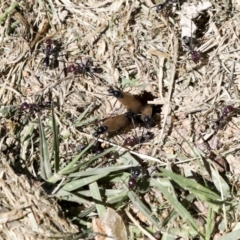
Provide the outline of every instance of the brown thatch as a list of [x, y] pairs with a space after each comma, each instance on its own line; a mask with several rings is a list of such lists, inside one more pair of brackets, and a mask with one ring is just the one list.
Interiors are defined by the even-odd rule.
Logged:
[[40, 183], [33, 180], [29, 180], [25, 175], [18, 176], [9, 165], [8, 160], [1, 153], [0, 174], [1, 209], [0, 218], [0, 223], [1, 231], [0, 235], [1, 239], [18, 240], [22, 239], [26, 240], [41, 239], [48, 239], [52, 237], [56, 237], [65, 238], [70, 237], [69, 233], [73, 234], [77, 232], [77, 227], [62, 217], [61, 216], [61, 210], [53, 198], [48, 198], [43, 191]]

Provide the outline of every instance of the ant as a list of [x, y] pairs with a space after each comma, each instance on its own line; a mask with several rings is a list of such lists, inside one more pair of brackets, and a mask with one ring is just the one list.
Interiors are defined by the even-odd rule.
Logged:
[[149, 9], [156, 7], [156, 11], [157, 13], [161, 13], [164, 8], [170, 8], [175, 2], [176, 4], [176, 0], [167, 0], [163, 3], [154, 5], [154, 6]]
[[229, 119], [230, 114], [237, 110], [237, 109], [232, 106], [232, 105], [228, 105], [223, 109], [222, 114], [214, 123], [212, 127], [213, 127], [214, 130], [216, 130], [223, 126], [223, 122], [226, 121], [227, 121], [228, 117]]
[[[89, 153], [97, 155], [102, 153], [104, 150], [104, 149], [101, 144], [100, 142], [96, 141], [94, 145], [88, 150], [89, 152]], [[88, 145], [86, 144], [82, 144], [77, 147], [77, 151], [80, 152], [84, 150]]]
[[33, 104], [25, 102], [24, 102], [19, 106], [19, 110], [21, 111], [30, 112], [39, 112], [46, 108], [50, 108], [51, 106], [51, 102], [43, 102], [38, 104], [34, 103]]
[[141, 110], [143, 107], [142, 103], [133, 95], [129, 93], [118, 90], [116, 90], [112, 87], [111, 86], [108, 90], [109, 93], [113, 96], [127, 108], [130, 112], [138, 114]]
[[76, 64], [72, 64], [67, 67], [64, 70], [66, 76], [69, 73], [73, 72], [74, 75], [81, 74], [86, 76], [87, 77], [94, 78], [95, 76], [94, 72], [95, 73], [101, 73], [102, 71], [102, 69], [101, 68], [93, 67], [93, 62], [89, 59], [85, 60], [87, 61], [82, 61], [82, 58], [80, 64], [78, 61]]
[[187, 36], [184, 36], [182, 39], [183, 45], [188, 49], [189, 53], [191, 56], [192, 61], [196, 64], [200, 61], [200, 54], [199, 52], [194, 50], [191, 44], [192, 40], [192, 38]]
[[[56, 41], [54, 41], [55, 47], [53, 47], [53, 41], [52, 39], [48, 39], [45, 41], [46, 47], [45, 52], [45, 56], [43, 60], [43, 67], [46, 68], [50, 67], [50, 69], [54, 69], [54, 68], [58, 67], [58, 59], [57, 59], [59, 55], [60, 48], [60, 44]], [[50, 56], [53, 55], [52, 63], [50, 66]]]
[[152, 105], [146, 104], [141, 110], [141, 118], [143, 122], [145, 127], [148, 129], [154, 126], [155, 124], [155, 122], [152, 117], [153, 113], [153, 109]]
[[131, 174], [128, 182], [128, 186], [129, 190], [131, 190], [136, 187], [137, 183], [139, 178], [143, 179], [147, 179], [145, 178], [149, 177], [149, 173], [146, 167], [132, 167], [131, 170]]
[[125, 127], [129, 124], [131, 118], [132, 120], [134, 116], [134, 114], [130, 111], [123, 114], [115, 116], [111, 118], [108, 118], [104, 121], [103, 122], [101, 126], [97, 128], [96, 132], [94, 133], [93, 134], [94, 137], [98, 137], [100, 134], [107, 133], [115, 132]]
[[132, 147], [138, 144], [147, 142], [153, 138], [154, 136], [155, 135], [151, 132], [148, 132], [144, 134], [143, 133], [141, 137], [135, 137], [131, 138], [129, 137], [124, 140], [123, 146], [130, 146]]

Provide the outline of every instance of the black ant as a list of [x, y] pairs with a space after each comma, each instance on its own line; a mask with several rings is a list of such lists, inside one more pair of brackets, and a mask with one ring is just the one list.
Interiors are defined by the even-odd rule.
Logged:
[[[101, 144], [100, 142], [96, 141], [94, 145], [88, 150], [89, 152], [89, 153], [97, 155], [102, 153], [104, 150], [104, 149]], [[78, 146], [77, 147], [77, 151], [80, 152], [84, 150], [88, 145], [86, 144], [82, 144]]]
[[223, 109], [222, 114], [219, 118], [220, 119], [218, 119], [214, 122], [213, 126], [212, 126], [214, 130], [216, 130], [222, 127], [223, 126], [223, 122], [226, 121], [227, 121], [228, 117], [229, 119], [230, 114], [237, 110], [237, 109], [232, 106], [233, 105], [229, 105], [227, 106]]
[[170, 8], [175, 2], [176, 4], [176, 0], [167, 0], [163, 3], [154, 5], [154, 6], [149, 9], [156, 7], [156, 11], [157, 13], [161, 13], [162, 12], [164, 8]]
[[132, 167], [131, 170], [131, 174], [128, 182], [128, 186], [129, 190], [131, 190], [136, 187], [137, 183], [139, 178], [143, 179], [147, 179], [145, 178], [149, 177], [149, 173], [146, 167]]
[[[54, 41], [55, 47], [53, 47], [53, 43], [52, 39], [47, 39], [45, 42], [46, 46], [45, 53], [45, 58], [43, 60], [43, 67], [46, 68], [50, 67], [50, 69], [54, 69], [54, 68], [58, 67], [59, 63], [58, 64], [58, 59], [57, 59], [59, 55], [60, 48], [60, 44], [56, 41]], [[53, 55], [52, 63], [50, 66], [50, 56]]]
[[123, 146], [130, 146], [132, 147], [138, 144], [147, 142], [153, 138], [154, 136], [155, 135], [151, 132], [146, 132], [148, 133], [142, 134], [143, 135], [139, 137], [135, 137], [131, 138], [129, 137], [124, 140]]
[[82, 61], [82, 59], [81, 58], [81, 63], [72, 64], [67, 67], [64, 70], [66, 76], [69, 73], [73, 73], [74, 75], [81, 74], [86, 76], [87, 77], [94, 78], [96, 76], [95, 73], [101, 73], [102, 71], [102, 69], [101, 68], [93, 67], [93, 62], [89, 59], [85, 60], [87, 61]]
[[43, 102], [38, 104], [34, 103], [30, 104], [32, 103], [23, 102], [19, 107], [20, 112], [21, 111], [30, 112], [39, 112], [46, 108], [50, 108], [51, 106], [51, 102]]
[[192, 42], [192, 38], [187, 36], [184, 36], [182, 39], [182, 41], [185, 47], [188, 49], [189, 53], [191, 56], [192, 61], [196, 64], [200, 61], [200, 54], [199, 52], [194, 50], [191, 43]]

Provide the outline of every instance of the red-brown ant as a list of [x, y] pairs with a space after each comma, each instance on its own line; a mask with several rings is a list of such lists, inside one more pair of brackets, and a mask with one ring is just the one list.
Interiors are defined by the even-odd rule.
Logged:
[[93, 135], [94, 137], [98, 137], [100, 134], [114, 132], [119, 130], [123, 128], [128, 125], [130, 121], [129, 121], [131, 116], [129, 116], [129, 113], [124, 113], [126, 114], [123, 114], [109, 118], [104, 121], [100, 127], [98, 127], [96, 131]]
[[187, 36], [184, 36], [182, 39], [182, 41], [185, 47], [188, 49], [189, 53], [191, 56], [192, 61], [196, 64], [200, 61], [200, 54], [199, 52], [194, 50], [191, 43], [192, 42], [192, 38]]
[[147, 128], [151, 128], [154, 124], [154, 122], [152, 118], [152, 114], [153, 110], [152, 105], [147, 104], [143, 106], [143, 105], [136, 97], [129, 93], [128, 93], [118, 90], [113, 89], [113, 87], [110, 87], [108, 90], [109, 93], [113, 96], [117, 98], [117, 100], [121, 102], [129, 111], [133, 113], [132, 117], [136, 117], [141, 114], [141, 119], [143, 122], [145, 127]]
[[118, 90], [113, 89], [113, 87], [110, 87], [108, 90], [108, 91], [111, 95], [115, 97], [130, 111], [137, 114], [140, 113], [141, 110], [143, 106], [141, 102], [132, 95], [129, 93], [128, 93]]
[[143, 122], [145, 127], [148, 128], [154, 127], [153, 126], [155, 123], [153, 119], [152, 120], [152, 115], [153, 109], [152, 105], [146, 104], [141, 110], [141, 118]]
[[219, 119], [216, 120], [213, 125], [213, 129], [216, 130], [222, 127], [225, 120], [226, 122], [228, 117], [229, 119], [230, 114], [237, 110], [237, 109], [232, 106], [233, 105], [229, 105], [227, 106], [223, 109], [222, 114], [219, 118]]
[[85, 75], [87, 77], [93, 78], [95, 77], [95, 73], [101, 73], [102, 71], [102, 69], [101, 68], [93, 67], [93, 62], [89, 59], [88, 59], [84, 62], [81, 58], [81, 62], [79, 63], [72, 64], [67, 67], [64, 70], [66, 76], [69, 73], [73, 73], [75, 75], [79, 74], [81, 75]]
[[34, 103], [30, 104], [32, 103], [23, 102], [19, 107], [19, 110], [22, 111], [35, 112], [39, 112], [46, 108], [50, 108], [51, 106], [51, 102], [44, 102], [40, 103], [36, 104], [38, 103]]
[[146, 132], [148, 133], [142, 134], [143, 135], [139, 137], [135, 137], [131, 138], [129, 137], [124, 140], [123, 146], [128, 146], [132, 147], [138, 144], [147, 142], [153, 138], [154, 136], [155, 135], [151, 132]]

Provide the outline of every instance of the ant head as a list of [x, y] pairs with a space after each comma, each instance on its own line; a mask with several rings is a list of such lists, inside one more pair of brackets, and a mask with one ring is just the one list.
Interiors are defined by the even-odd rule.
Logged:
[[129, 190], [133, 189], [136, 185], [137, 181], [136, 179], [131, 177], [130, 179], [129, 177], [128, 186]]
[[29, 104], [26, 102], [25, 102], [21, 104], [20, 107], [20, 111], [27, 111], [25, 110], [29, 109]]
[[153, 119], [149, 116], [145, 116], [143, 120], [144, 124], [144, 126], [148, 129], [154, 126], [155, 123]]
[[234, 108], [232, 105], [227, 105], [224, 110], [226, 114], [226, 115], [232, 112], [233, 112]]
[[52, 40], [53, 39], [47, 39], [45, 42], [46, 45], [51, 45], [53, 43]]
[[152, 118], [149, 116], [144, 116], [143, 121], [144, 123], [148, 123], [152, 121]]
[[133, 111], [129, 111], [125, 113], [124, 112], [124, 116], [128, 118], [134, 118], [138, 115], [132, 112]]
[[117, 90], [114, 90], [113, 87], [110, 87], [108, 90], [108, 92], [112, 95], [117, 98], [123, 98], [123, 93], [122, 95], [121, 91]]
[[113, 94], [114, 90], [112, 86], [108, 89], [108, 92], [111, 94]]
[[137, 167], [132, 167], [131, 170], [131, 178], [132, 178], [136, 179], [140, 174], [141, 172], [141, 168]]
[[66, 69], [67, 72], [72, 72], [76, 71], [76, 66], [72, 64], [73, 65], [68, 66]]
[[106, 126], [101, 126], [97, 128], [97, 130], [93, 135], [94, 137], [98, 137], [98, 135], [102, 134], [107, 131], [108, 127]]
[[218, 120], [216, 120], [212, 126], [212, 129], [217, 130], [218, 129], [220, 125], [220, 121]]
[[187, 36], [183, 36], [182, 38], [182, 42], [185, 46], [189, 47], [191, 43], [192, 39], [191, 37]]
[[132, 146], [136, 145], [136, 138], [131, 138], [129, 137], [125, 139], [123, 145], [124, 146], [129, 146], [134, 147]]
[[157, 13], [161, 13], [164, 7], [164, 3], [162, 4], [158, 4], [156, 7], [156, 11]]
[[100, 142], [96, 141], [91, 150], [91, 153], [96, 154], [96, 155], [101, 154], [104, 150], [104, 148], [102, 147]]

